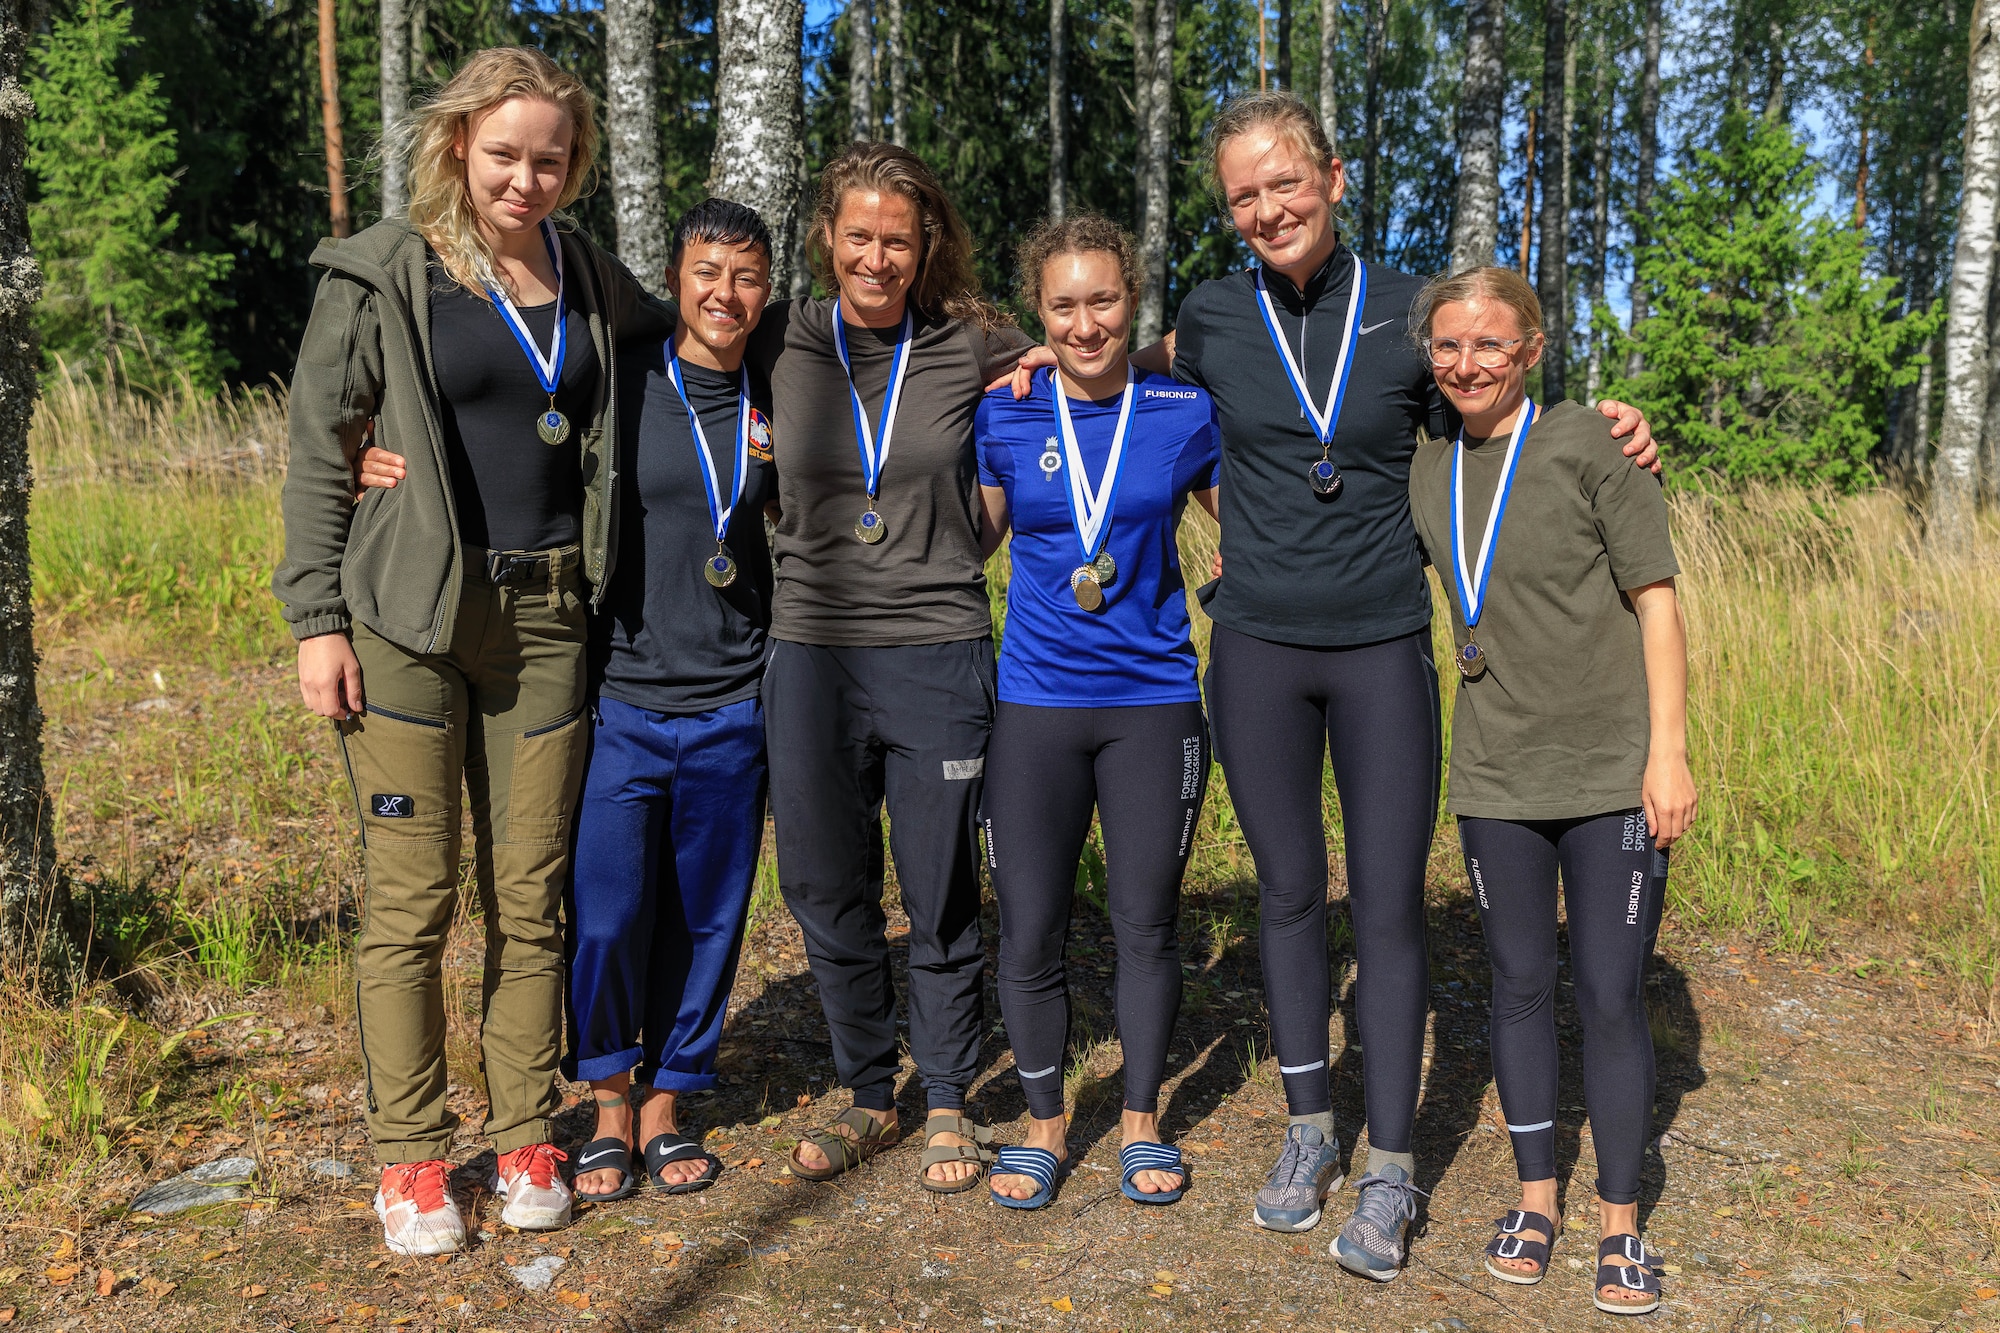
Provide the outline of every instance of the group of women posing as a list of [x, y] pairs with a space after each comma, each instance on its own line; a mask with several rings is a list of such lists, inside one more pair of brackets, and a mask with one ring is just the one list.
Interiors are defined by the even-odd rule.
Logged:
[[[1524, 1187], [1487, 1252], [1496, 1277], [1539, 1281], [1558, 1233], [1554, 1158], [1556, 882], [1565, 887], [1604, 1227], [1594, 1300], [1619, 1313], [1653, 1308], [1659, 1289], [1635, 1214], [1653, 1065], [1640, 991], [1670, 845], [1694, 813], [1684, 745], [1684, 649], [1664, 514], [1643, 424], [1629, 409], [1534, 405], [1523, 390], [1542, 345], [1534, 294], [1508, 271], [1481, 268], [1427, 285], [1352, 255], [1334, 231], [1344, 176], [1312, 113], [1287, 93], [1242, 98], [1214, 122], [1214, 175], [1256, 267], [1197, 287], [1162, 345], [1130, 351], [1137, 276], [1130, 237], [1096, 216], [1042, 224], [1022, 247], [1021, 298], [1049, 330], [1038, 349], [978, 294], [968, 232], [930, 170], [902, 148], [857, 143], [823, 170], [808, 244], [827, 299], [771, 301], [772, 238], [753, 211], [710, 199], [677, 223], [661, 302], [560, 216], [592, 174], [597, 135], [589, 93], [538, 51], [479, 52], [415, 117], [410, 213], [318, 251], [324, 278], [293, 383], [286, 559], [277, 576], [309, 706], [334, 720], [356, 797], [368, 879], [356, 980], [369, 1129], [384, 1167], [376, 1205], [392, 1250], [440, 1254], [466, 1243], [450, 1175], [441, 962], [456, 895], [464, 784], [487, 944], [480, 1044], [503, 1222], [527, 1229], [563, 1226], [573, 1200], [705, 1188], [722, 1165], [679, 1129], [678, 1095], [710, 1086], [769, 797], [782, 895], [801, 927], [851, 1108], [793, 1150], [793, 1175], [824, 1180], [899, 1141], [896, 1007], [882, 901], [884, 809], [908, 931], [909, 1045], [926, 1096], [922, 1186], [1040, 1208], [1065, 1171], [1066, 936], [1076, 864], [1095, 810], [1103, 828], [1125, 1074], [1121, 1183], [1139, 1204], [1172, 1204], [1192, 1177], [1156, 1119], [1180, 991], [1176, 905], [1215, 742], [1261, 883], [1260, 957], [1291, 1122], [1253, 1214], [1268, 1229], [1306, 1231], [1340, 1182], [1329, 1086], [1330, 993], [1320, 776], [1329, 745], [1344, 818], [1370, 1149], [1352, 1217], [1331, 1247], [1342, 1266], [1378, 1281], [1396, 1276], [1419, 1193], [1412, 1144], [1428, 987], [1421, 890], [1437, 802], [1440, 720], [1423, 563], [1440, 564], [1460, 645], [1450, 797], [1495, 960], [1493, 1054]], [[1001, 913], [998, 992], [1032, 1121], [1023, 1143], [998, 1149], [965, 1112], [981, 1039], [980, 838]], [[1189, 496], [1220, 519], [1227, 572], [1201, 594], [1215, 624], [1205, 717], [1174, 535]], [[597, 1128], [567, 1172], [552, 1141], [558, 1071], [593, 1086]], [[1012, 529], [1005, 651], [995, 668], [983, 562]]]

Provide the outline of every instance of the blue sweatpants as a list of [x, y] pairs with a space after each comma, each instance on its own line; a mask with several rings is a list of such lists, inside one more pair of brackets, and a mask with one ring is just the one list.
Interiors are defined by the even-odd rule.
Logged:
[[570, 1037], [564, 1072], [571, 1080], [597, 1080], [632, 1071], [637, 1082], [682, 1092], [706, 1089], [715, 1083], [714, 1063], [739, 954], [764, 826], [768, 776], [761, 704], [754, 698], [696, 715], [664, 715], [605, 697], [599, 699], [577, 830], [568, 930]]

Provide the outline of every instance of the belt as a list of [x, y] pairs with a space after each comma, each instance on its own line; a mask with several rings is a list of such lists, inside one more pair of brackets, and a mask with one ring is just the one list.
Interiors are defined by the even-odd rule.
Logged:
[[471, 569], [495, 586], [515, 586], [559, 580], [566, 569], [574, 568], [579, 549], [576, 545], [539, 552], [508, 552], [468, 548], [465, 553]]

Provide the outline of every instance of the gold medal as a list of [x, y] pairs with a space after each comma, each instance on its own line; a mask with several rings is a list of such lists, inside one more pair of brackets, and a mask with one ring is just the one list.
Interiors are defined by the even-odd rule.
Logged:
[[550, 409], [538, 417], [536, 429], [539, 437], [543, 442], [551, 446], [559, 446], [569, 438], [571, 427], [566, 416], [554, 408], [552, 395]]
[[883, 519], [871, 506], [860, 518], [854, 526], [854, 534], [858, 540], [865, 544], [873, 545], [882, 542], [886, 536], [886, 525]]
[[1102, 549], [1091, 563], [1090, 567], [1094, 570], [1100, 583], [1107, 586], [1116, 580], [1117, 566], [1115, 560], [1109, 551], [1107, 546]]
[[736, 580], [738, 572], [737, 563], [724, 546], [719, 544], [716, 553], [704, 563], [704, 576], [709, 584], [718, 589], [726, 588]]
[[1483, 674], [1486, 668], [1486, 660], [1484, 652], [1474, 640], [1469, 640], [1458, 652], [1455, 658], [1458, 670], [1464, 679], [1471, 680]]
[[1088, 564], [1077, 568], [1071, 575], [1070, 584], [1074, 598], [1081, 609], [1091, 612], [1099, 610], [1104, 604], [1103, 590], [1094, 568]]

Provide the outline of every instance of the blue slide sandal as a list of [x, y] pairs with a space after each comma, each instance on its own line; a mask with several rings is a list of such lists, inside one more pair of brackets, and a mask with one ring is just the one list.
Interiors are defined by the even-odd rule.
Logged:
[[[1177, 1147], [1154, 1143], [1136, 1142], [1120, 1149], [1119, 1158], [1122, 1175], [1121, 1190], [1127, 1197], [1140, 1204], [1165, 1205], [1177, 1202], [1183, 1195], [1191, 1178], [1181, 1150]], [[1170, 1191], [1150, 1194], [1137, 1189], [1133, 1182], [1135, 1176], [1144, 1171], [1176, 1172], [1183, 1180], [1182, 1186]]]
[[[1052, 1201], [1055, 1183], [1062, 1164], [1055, 1154], [1045, 1149], [1022, 1146], [1003, 1146], [998, 1151], [997, 1160], [988, 1170], [989, 1188], [994, 1202], [1012, 1209], [1033, 1210], [1043, 1208]], [[1024, 1176], [1036, 1182], [1040, 1189], [1027, 1199], [1017, 1199], [990, 1189], [992, 1177], [1002, 1174]]]

